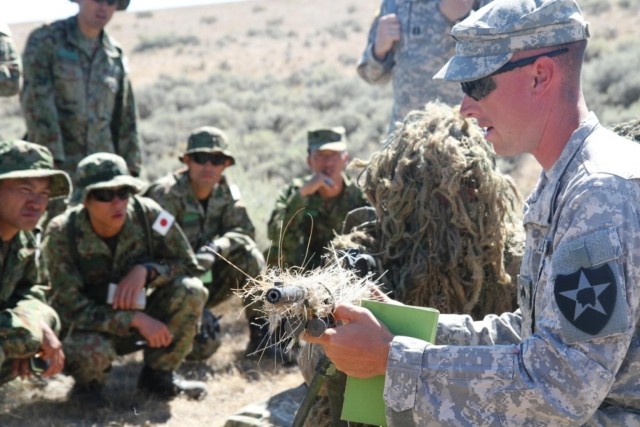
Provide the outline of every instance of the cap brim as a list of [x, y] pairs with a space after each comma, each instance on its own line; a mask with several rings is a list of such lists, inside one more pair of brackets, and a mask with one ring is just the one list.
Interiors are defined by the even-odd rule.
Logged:
[[89, 185], [84, 188], [79, 188], [74, 191], [72, 196], [70, 199], [70, 204], [83, 203], [90, 191], [98, 189], [123, 187], [126, 186], [133, 188], [136, 193], [138, 193], [144, 189], [147, 184], [143, 181], [129, 175], [119, 175], [110, 180]]
[[473, 81], [489, 75], [496, 71], [505, 64], [512, 58], [513, 53], [508, 53], [492, 56], [453, 56], [433, 77], [434, 80], [443, 80], [457, 82]]
[[345, 151], [346, 149], [346, 144], [343, 142], [330, 142], [332, 143], [327, 143], [318, 145], [313, 147], [313, 151], [323, 150], [338, 151]]
[[52, 170], [42, 169], [40, 170], [24, 170], [9, 172], [0, 176], [0, 179], [14, 179], [37, 178], [43, 178], [50, 177], [51, 179], [50, 192], [49, 198], [67, 197], [71, 191], [72, 186], [70, 178], [66, 172], [58, 170]]
[[180, 156], [178, 158], [180, 161], [184, 163], [184, 156], [187, 155], [200, 152], [203, 153], [220, 153], [227, 157], [231, 162], [231, 166], [232, 165], [236, 164], [235, 159], [228, 150], [212, 149], [194, 149], [196, 150], [191, 150], [184, 153]]

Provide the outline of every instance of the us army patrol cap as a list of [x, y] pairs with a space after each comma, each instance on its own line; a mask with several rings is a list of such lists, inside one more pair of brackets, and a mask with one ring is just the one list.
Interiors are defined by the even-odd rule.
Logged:
[[187, 149], [180, 158], [182, 162], [184, 155], [198, 152], [211, 153], [221, 153], [231, 160], [231, 165], [235, 164], [235, 160], [228, 148], [228, 140], [226, 134], [221, 130], [215, 127], [209, 126], [203, 126], [192, 131], [188, 138], [187, 145]]
[[[126, 10], [129, 4], [130, 4], [130, 0], [118, 0], [118, 5], [117, 10]], [[72, 2], [78, 2], [75, 0], [69, 0]]]
[[69, 177], [65, 172], [54, 169], [54, 163], [52, 154], [46, 147], [29, 142], [18, 140], [0, 141], [0, 179], [38, 178], [51, 177], [50, 192], [50, 198], [60, 197], [69, 195], [71, 188], [71, 182]]
[[100, 152], [87, 156], [78, 163], [75, 176], [77, 186], [70, 201], [73, 204], [84, 202], [89, 192], [95, 189], [110, 188], [114, 188], [127, 186], [133, 188], [135, 192], [140, 192], [145, 186], [145, 182], [130, 175], [125, 160], [116, 154]]
[[336, 127], [325, 129], [320, 129], [308, 131], [308, 150], [311, 151], [321, 150], [342, 151], [346, 151], [346, 133], [344, 127], [338, 126], [340, 127]]
[[456, 53], [449, 61], [433, 78], [461, 82], [474, 80], [490, 75], [511, 60], [512, 56], [516, 52], [553, 46], [587, 39], [589, 35], [588, 23], [584, 19], [576, 0], [495, 0], [477, 11], [451, 29], [451, 34], [456, 41]]

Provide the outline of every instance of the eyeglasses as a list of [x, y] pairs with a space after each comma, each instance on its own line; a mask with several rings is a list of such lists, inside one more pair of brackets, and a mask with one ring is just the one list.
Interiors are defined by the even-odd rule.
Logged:
[[207, 153], [198, 152], [190, 154], [190, 158], [194, 160], [194, 162], [200, 165], [203, 165], [208, 162], [215, 166], [219, 166], [224, 164], [227, 159], [227, 157], [223, 155]]
[[95, 2], [100, 4], [105, 3], [109, 5], [110, 6], [112, 6], [118, 3], [118, 0], [92, 0]]
[[116, 196], [120, 200], [126, 200], [130, 197], [132, 193], [132, 189], [129, 187], [121, 187], [116, 189], [100, 189], [92, 190], [90, 194], [92, 198], [100, 202], [106, 202], [104, 203], [112, 202]]
[[462, 91], [468, 96], [479, 102], [496, 88], [495, 82], [491, 77], [495, 75], [503, 73], [532, 64], [539, 58], [544, 57], [553, 57], [567, 52], [569, 48], [560, 49], [525, 58], [507, 63], [496, 71], [489, 75], [476, 80], [465, 82], [461, 82]]

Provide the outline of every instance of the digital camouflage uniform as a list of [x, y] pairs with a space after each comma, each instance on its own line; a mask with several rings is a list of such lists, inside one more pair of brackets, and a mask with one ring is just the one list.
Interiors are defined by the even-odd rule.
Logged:
[[[367, 82], [373, 84], [385, 84], [391, 81], [393, 90], [393, 105], [389, 130], [393, 130], [396, 121], [402, 121], [409, 111], [422, 108], [428, 101], [440, 100], [451, 105], [457, 105], [461, 99], [459, 86], [454, 83], [433, 82], [431, 78], [454, 53], [455, 42], [449, 35], [453, 24], [439, 11], [439, 1], [423, 0], [383, 0], [378, 13], [370, 28], [366, 47], [357, 65], [357, 72]], [[380, 62], [373, 53], [379, 18], [390, 13], [395, 13], [400, 24], [401, 38]], [[483, 0], [476, 3], [485, 4], [490, 0]]]
[[340, 232], [346, 215], [350, 210], [369, 204], [362, 192], [347, 176], [343, 174], [344, 188], [340, 195], [326, 200], [316, 193], [308, 196], [301, 196], [299, 190], [311, 176], [300, 179], [294, 179], [292, 183], [281, 191], [277, 199], [268, 224], [268, 237], [272, 243], [268, 256], [268, 265], [278, 266], [279, 257], [282, 262], [282, 267], [303, 266], [308, 269], [312, 269], [322, 264], [321, 256], [336, 233]]
[[[82, 205], [75, 206], [51, 221], [46, 230], [43, 245], [44, 256], [49, 270], [54, 293], [52, 304], [58, 311], [62, 320], [65, 351], [67, 356], [65, 371], [81, 384], [104, 384], [112, 362], [116, 356], [140, 349], [141, 336], [130, 327], [135, 310], [116, 310], [106, 303], [108, 284], [118, 282], [136, 265], [141, 264], [153, 269], [158, 275], [145, 286], [147, 297], [145, 313], [165, 324], [173, 335], [173, 342], [166, 348], [144, 348], [144, 365], [156, 371], [166, 372], [175, 371], [190, 350], [208, 293], [197, 277], [201, 271], [187, 240], [179, 226], [171, 221], [163, 222], [166, 213], [155, 201], [137, 196], [144, 220], [140, 220], [136, 212], [134, 199], [130, 197], [127, 209], [127, 218], [118, 236], [114, 253], [104, 240], [93, 231], [86, 208]], [[111, 187], [130, 186], [138, 190], [142, 188], [142, 182], [128, 175], [124, 161], [114, 155], [99, 153], [88, 157], [80, 163], [76, 178], [80, 186], [73, 196], [74, 202], [82, 202], [87, 193], [102, 181], [111, 182]], [[157, 224], [166, 224], [165, 228], [156, 229]], [[121, 163], [111, 160], [116, 157]], [[78, 248], [75, 256], [73, 247]], [[150, 244], [152, 253], [147, 249]]]
[[21, 63], [19, 55], [12, 39], [12, 34], [9, 28], [6, 24], [0, 22], [0, 96], [12, 96], [18, 93], [20, 86]]
[[[0, 385], [14, 378], [11, 359], [32, 357], [41, 348], [43, 337], [41, 324], [45, 323], [57, 334], [60, 330], [60, 321], [56, 312], [45, 302], [49, 289], [46, 272], [43, 267], [38, 247], [40, 231], [20, 230], [10, 241], [4, 242], [0, 240], [0, 253], [4, 252], [4, 244], [9, 246], [6, 256], [0, 256]], [[1, 141], [0, 146], [0, 183], [5, 179], [51, 177], [50, 197], [66, 196], [70, 188], [70, 179], [62, 172], [53, 170], [53, 158], [46, 148], [22, 141]]]
[[[396, 337], [391, 344], [384, 389], [388, 426], [468, 425], [545, 426], [623, 426], [640, 425], [640, 331], [640, 211], [640, 169], [636, 160], [640, 155], [640, 147], [601, 127], [593, 112], [575, 129], [555, 164], [542, 173], [534, 191], [525, 203], [524, 220], [527, 238], [518, 284], [518, 311], [473, 322], [469, 316], [440, 315], [436, 345], [405, 337]], [[513, 50], [534, 49], [588, 38], [587, 25], [573, 0], [554, 0], [541, 4], [540, 0], [497, 0], [452, 30], [459, 44], [458, 53], [438, 75], [450, 80], [473, 80], [492, 73], [510, 59]]]
[[141, 155], [136, 120], [136, 110], [134, 96], [124, 63], [125, 59], [120, 47], [104, 30], [100, 36], [99, 47], [94, 54], [91, 40], [82, 35], [78, 27], [77, 16], [39, 27], [29, 35], [23, 57], [24, 81], [21, 102], [29, 140], [44, 145], [49, 148], [62, 169], [70, 173], [75, 173], [76, 166], [80, 160], [89, 154], [97, 152], [117, 153], [125, 159], [132, 174], [137, 175], [140, 169]]

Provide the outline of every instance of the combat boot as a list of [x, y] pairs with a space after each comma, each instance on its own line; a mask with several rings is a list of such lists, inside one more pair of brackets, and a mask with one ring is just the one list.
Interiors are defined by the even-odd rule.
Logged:
[[144, 366], [140, 375], [138, 382], [139, 389], [148, 393], [164, 399], [169, 399], [183, 394], [192, 399], [201, 400], [206, 396], [207, 392], [205, 383], [200, 381], [187, 380], [173, 371], [163, 371]]
[[246, 356], [260, 360], [274, 360], [288, 366], [296, 364], [296, 354], [292, 351], [286, 351], [286, 347], [291, 338], [283, 339], [282, 332], [283, 328], [279, 326], [273, 334], [269, 332], [268, 322], [264, 318], [252, 317], [249, 322], [250, 339], [246, 351]]

